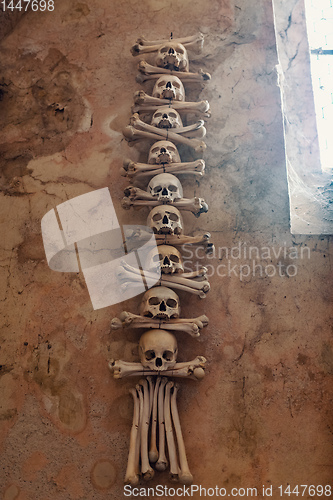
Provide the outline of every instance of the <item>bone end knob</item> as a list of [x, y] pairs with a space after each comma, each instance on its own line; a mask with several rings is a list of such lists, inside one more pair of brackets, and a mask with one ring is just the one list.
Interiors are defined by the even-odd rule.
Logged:
[[199, 69], [198, 73], [203, 77], [201, 78], [205, 81], [207, 81], [211, 80], [211, 75], [209, 73], [205, 72], [201, 69]]
[[109, 369], [113, 374], [115, 365], [115, 360], [113, 359], [111, 359], [108, 364]]
[[143, 474], [143, 478], [145, 481], [149, 481], [153, 479], [154, 475], [154, 471], [153, 469], [149, 469], [148, 471]]
[[122, 328], [122, 324], [121, 320], [117, 318], [113, 318], [110, 323], [111, 330], [114, 330]]
[[194, 369], [193, 372], [194, 377], [198, 380], [202, 380], [204, 378], [205, 374], [205, 372], [203, 368], [202, 367], [198, 367]]
[[191, 473], [189, 471], [188, 473], [184, 473], [179, 475], [179, 480], [182, 484], [189, 485], [193, 483], [193, 477]]
[[124, 480], [124, 484], [128, 484], [132, 486], [133, 487], [137, 486], [139, 483], [139, 476], [137, 475], [134, 476], [130, 478], [127, 478]]
[[168, 465], [168, 462], [166, 461], [158, 461], [157, 463], [156, 461], [155, 467], [157, 471], [161, 472], [165, 471]]
[[146, 81], [146, 77], [141, 73], [139, 73], [136, 77], [136, 82], [138, 83], [142, 83]]
[[156, 463], [158, 459], [158, 452], [156, 451], [150, 451], [149, 454], [149, 461], [152, 463]]
[[140, 47], [139, 43], [134, 44], [131, 48], [130, 51], [133, 56], [136, 56], [140, 54]]

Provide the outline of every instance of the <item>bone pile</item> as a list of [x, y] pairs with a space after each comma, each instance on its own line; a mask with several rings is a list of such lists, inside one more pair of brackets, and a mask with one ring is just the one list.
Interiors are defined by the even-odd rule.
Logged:
[[[135, 486], [139, 483], [140, 475], [146, 480], [154, 478], [154, 470], [151, 465], [152, 463], [157, 471], [165, 471], [169, 464], [170, 478], [173, 482], [180, 482], [184, 484], [191, 484], [194, 478], [189, 470], [178, 412], [176, 398], [178, 389], [178, 385], [166, 377], [147, 377], [139, 382], [130, 392], [133, 396], [134, 406], [133, 420], [130, 439], [130, 445], [128, 461], [125, 477], [125, 483]], [[178, 459], [176, 447], [178, 448], [179, 460]]]
[[[152, 479], [156, 471], [169, 470], [170, 481], [191, 484], [194, 479], [189, 469], [176, 401], [179, 385], [172, 379], [186, 378], [199, 381], [204, 377], [206, 359], [200, 355], [191, 361], [177, 362], [178, 346], [176, 335], [179, 331], [188, 333], [192, 337], [197, 338], [208, 324], [208, 319], [205, 315], [189, 318], [181, 318], [179, 291], [205, 298], [210, 289], [206, 268], [202, 266], [193, 271], [185, 272], [181, 251], [183, 244], [199, 245], [205, 248], [207, 253], [213, 250], [209, 232], [190, 237], [184, 233], [184, 224], [181, 212], [186, 211], [197, 217], [208, 212], [208, 205], [204, 199], [199, 197], [185, 198], [181, 179], [190, 176], [199, 179], [205, 174], [205, 162], [201, 158], [188, 162], [181, 162], [178, 146], [190, 148], [194, 154], [200, 155], [206, 150], [204, 118], [210, 117], [209, 103], [205, 101], [187, 102], [185, 86], [210, 80], [210, 75], [201, 69], [196, 73], [190, 72], [188, 51], [201, 52], [204, 36], [200, 34], [183, 38], [155, 41], [149, 41], [141, 36], [131, 50], [133, 55], [152, 54], [154, 65], [146, 61], [139, 61], [138, 83], [155, 80], [151, 96], [142, 89], [135, 93], [130, 123], [122, 132], [131, 147], [141, 140], [148, 141], [146, 164], [126, 159], [120, 173], [132, 183], [125, 189], [122, 204], [124, 209], [150, 210], [147, 216], [146, 224], [154, 233], [157, 245], [146, 257], [143, 279], [156, 285], [144, 292], [139, 305], [139, 314], [124, 311], [111, 321], [111, 330], [123, 328], [141, 329], [139, 341], [140, 362], [130, 362], [110, 359], [109, 367], [115, 378], [139, 377], [137, 385], [130, 390], [134, 403], [134, 408], [125, 483], [136, 486], [142, 478], [147, 481]], [[121, 289], [138, 286], [142, 283], [142, 271], [123, 261], [116, 272]]]

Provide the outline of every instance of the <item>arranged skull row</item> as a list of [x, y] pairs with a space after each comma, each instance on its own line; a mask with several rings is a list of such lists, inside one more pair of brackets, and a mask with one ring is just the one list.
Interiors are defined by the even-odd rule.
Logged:
[[[184, 127], [173, 127], [159, 126], [159, 121], [157, 120], [150, 124], [144, 122], [140, 118], [138, 113], [134, 113], [131, 118], [130, 125], [126, 127], [123, 132], [125, 138], [130, 144], [141, 139], [152, 139], [154, 140], [169, 139], [173, 142], [186, 145], [192, 148], [199, 153], [203, 152], [206, 148], [206, 144], [201, 139], [206, 135], [203, 119], [191, 125]], [[175, 126], [177, 122], [173, 119], [168, 117], [167, 113], [163, 113], [167, 116], [164, 123], [166, 125], [167, 123], [172, 124], [172, 119]]]
[[[151, 289], [144, 293], [140, 306], [140, 314], [138, 315], [125, 311], [121, 313], [119, 318], [112, 318], [111, 325], [111, 329], [128, 328], [166, 328], [173, 331], [183, 331], [194, 337], [200, 336], [200, 330], [204, 327], [208, 325], [208, 318], [204, 315], [194, 318], [187, 319], [185, 318], [180, 318], [180, 301], [178, 295], [171, 289], [165, 286], [159, 286]], [[172, 274], [179, 275], [176, 269]], [[175, 248], [173, 251], [177, 251]]]
[[149, 183], [146, 191], [134, 186], [128, 186], [124, 191], [125, 196], [122, 201], [123, 208], [129, 208], [132, 206], [140, 207], [145, 206], [152, 206], [161, 204], [170, 204], [182, 210], [190, 211], [197, 217], [208, 211], [208, 204], [201, 198], [197, 198], [197, 197], [190, 199], [183, 198], [183, 190], [182, 185], [178, 178], [172, 174], [168, 173], [162, 173], [153, 177]]
[[162, 329], [150, 329], [142, 334], [139, 343], [140, 362], [136, 363], [119, 360], [110, 360], [109, 367], [115, 378], [125, 378], [127, 377], [148, 375], [157, 376], [163, 372], [163, 376], [180, 377], [186, 377], [201, 380], [204, 376], [204, 370], [206, 359], [202, 356], [198, 356], [193, 360], [186, 362], [177, 362], [178, 347], [176, 337], [169, 331]]
[[[210, 289], [206, 267], [201, 267], [191, 272], [185, 272], [180, 247], [185, 244], [204, 245], [207, 253], [213, 250], [209, 233], [193, 236], [185, 235], [181, 211], [190, 211], [196, 216], [208, 211], [208, 204], [201, 198], [184, 199], [183, 186], [177, 175], [204, 176], [205, 162], [201, 159], [189, 162], [182, 162], [176, 144], [184, 144], [201, 154], [207, 147], [203, 141], [206, 131], [202, 117], [210, 117], [209, 102], [186, 102], [184, 84], [209, 80], [211, 75], [200, 70], [196, 73], [189, 72], [189, 59], [187, 50], [202, 50], [203, 38], [202, 34], [175, 40], [149, 41], [141, 37], [132, 48], [132, 55], [156, 53], [155, 66], [146, 61], [140, 61], [138, 82], [155, 79], [151, 97], [142, 90], [135, 93], [130, 124], [122, 131], [130, 146], [142, 139], [153, 141], [148, 154], [147, 163], [141, 163], [125, 160], [120, 174], [129, 178], [133, 184], [124, 189], [123, 208], [146, 207], [150, 208], [146, 224], [153, 231], [157, 245], [146, 257], [144, 272], [123, 261], [118, 269], [118, 278], [121, 288], [139, 286], [143, 281], [156, 284], [144, 293], [139, 308], [139, 315], [124, 311], [111, 321], [111, 330], [122, 328], [144, 329], [139, 341], [139, 362], [129, 362], [121, 360], [110, 360], [109, 367], [115, 378], [144, 377], [130, 392], [134, 401], [134, 412], [125, 482], [134, 485], [138, 484], [140, 475], [146, 480], [152, 479], [155, 470], [162, 471], [170, 465], [170, 480], [190, 484], [194, 478], [189, 470], [176, 402], [178, 386], [167, 377], [198, 379], [203, 379], [206, 360], [202, 355], [190, 361], [178, 362], [178, 342], [173, 332], [181, 331], [198, 338], [201, 329], [208, 325], [208, 318], [204, 315], [193, 318], [181, 318], [180, 300], [175, 290], [185, 291], [204, 298]], [[190, 114], [193, 122], [185, 126], [184, 121]]]
[[[117, 274], [122, 289], [125, 290], [129, 287], [142, 282], [142, 277], [150, 281], [155, 284], [158, 280], [159, 287], [164, 286], [181, 290], [195, 294], [201, 298], [205, 298], [207, 293], [210, 289], [210, 285], [207, 276], [207, 269], [204, 267], [199, 268], [195, 271], [187, 273], [171, 273], [165, 272], [167, 266], [161, 265], [152, 267], [152, 260], [157, 252], [157, 250], [153, 250], [147, 257], [147, 262], [143, 273], [123, 260], [122, 263], [118, 268]], [[166, 245], [161, 245], [165, 248], [173, 248], [173, 247]], [[163, 228], [167, 229], [166, 222], [165, 220]], [[167, 260], [165, 256], [164, 261]]]
[[147, 164], [141, 163], [136, 163], [129, 160], [124, 160], [123, 167], [120, 172], [122, 176], [126, 176], [131, 179], [139, 181], [161, 173], [184, 174], [188, 174], [198, 176], [204, 176], [205, 164], [204, 160], [200, 159], [193, 162], [181, 162], [177, 148], [171, 141], [157, 141], [150, 149]]
[[154, 62], [157, 66], [153, 66], [142, 60], [139, 65], [139, 70], [145, 75], [157, 75], [161, 73], [170, 74], [175, 71], [179, 77], [186, 81], [200, 82], [211, 79], [210, 75], [201, 70], [197, 73], [189, 73], [189, 60], [187, 50], [191, 50], [196, 52], [200, 52], [203, 46], [204, 36], [200, 33], [191, 37], [187, 37], [178, 39], [159, 41], [147, 41], [144, 37], [140, 37], [132, 48], [131, 51], [133, 55], [140, 55], [146, 53], [157, 52]]

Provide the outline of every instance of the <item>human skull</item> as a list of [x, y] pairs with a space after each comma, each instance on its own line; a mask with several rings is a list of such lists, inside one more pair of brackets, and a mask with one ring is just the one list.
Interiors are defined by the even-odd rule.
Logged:
[[152, 329], [142, 334], [139, 343], [139, 352], [141, 364], [145, 367], [155, 371], [163, 371], [171, 369], [175, 366], [178, 352], [178, 349], [176, 337], [171, 333], [162, 329]]
[[180, 303], [178, 295], [172, 290], [163, 286], [159, 286], [150, 289], [144, 293], [140, 306], [140, 314], [143, 316], [155, 319], [162, 319], [167, 320], [180, 317]]
[[147, 192], [151, 194], [154, 198], [163, 203], [171, 203], [178, 199], [183, 198], [183, 191], [182, 186], [178, 178], [172, 174], [166, 173], [162, 173], [153, 177], [150, 181], [147, 188]]
[[183, 126], [181, 118], [178, 112], [172, 108], [167, 106], [163, 106], [156, 110], [152, 117], [151, 124], [152, 125], [159, 128], [178, 128]]
[[183, 222], [182, 217], [178, 209], [170, 205], [160, 205], [153, 208], [150, 212], [147, 219], [147, 225], [153, 230], [154, 234], [161, 234], [178, 235], [182, 234], [183, 228]]
[[176, 101], [185, 101], [185, 92], [184, 87], [181, 81], [178, 77], [171, 75], [164, 75], [159, 78], [156, 82], [154, 86], [152, 95], [156, 98], [163, 99], [172, 99]]
[[150, 149], [148, 157], [148, 163], [151, 164], [176, 163], [180, 163], [180, 157], [176, 146], [172, 142], [168, 141], [159, 141], [154, 143]]
[[175, 247], [168, 245], [159, 245], [158, 247], [151, 250], [149, 254], [147, 259], [148, 263], [148, 269], [154, 271], [157, 269], [160, 270], [164, 274], [184, 273], [184, 268], [182, 262], [182, 257], [179, 251]]
[[159, 48], [158, 53], [156, 59], [156, 65], [160, 67], [165, 68], [172, 70], [187, 72], [189, 71], [189, 62], [186, 48], [181, 44], [170, 41]]

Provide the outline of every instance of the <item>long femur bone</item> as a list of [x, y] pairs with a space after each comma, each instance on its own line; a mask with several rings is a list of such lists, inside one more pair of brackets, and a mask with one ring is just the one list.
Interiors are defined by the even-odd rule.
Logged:
[[139, 482], [139, 462], [140, 452], [139, 448], [140, 436], [139, 428], [140, 418], [139, 401], [139, 397], [136, 389], [132, 388], [129, 392], [133, 395], [134, 407], [133, 420], [130, 437], [130, 442], [128, 458], [126, 473], [124, 482], [132, 486], [136, 486]]
[[178, 384], [174, 384], [172, 393], [171, 398], [171, 413], [176, 435], [180, 466], [179, 477], [180, 482], [184, 484], [191, 484], [193, 481], [193, 477], [189, 469], [188, 463], [186, 455], [185, 445], [182, 434], [176, 400], [178, 388]]
[[127, 362], [122, 360], [111, 360], [109, 363], [109, 367], [115, 379], [136, 376], [140, 377], [149, 375], [156, 376], [162, 375], [166, 377], [180, 377], [182, 378], [187, 377], [196, 380], [201, 380], [204, 376], [204, 371], [206, 360], [203, 356], [197, 356], [195, 359], [188, 362], [184, 362], [176, 363], [172, 369], [162, 371], [155, 371], [145, 367], [140, 363]]
[[200, 177], [204, 175], [205, 167], [205, 163], [202, 159], [191, 162], [175, 163], [147, 164], [134, 162], [126, 159], [123, 166], [120, 170], [121, 175], [135, 181], [152, 177], [161, 173], [182, 174], [192, 175]]
[[175, 43], [179, 43], [183, 45], [188, 50], [201, 50], [203, 46], [204, 40], [204, 36], [200, 31], [196, 34], [191, 36], [177, 38], [173, 38], [158, 40], [148, 40], [143, 36], [138, 37], [134, 46], [132, 47], [131, 52], [135, 54], [132, 55], [137, 55], [135, 47], [137, 46], [142, 47], [146, 47], [155, 48], [153, 50], [149, 50], [149, 52], [157, 51], [161, 46], [171, 41]]

